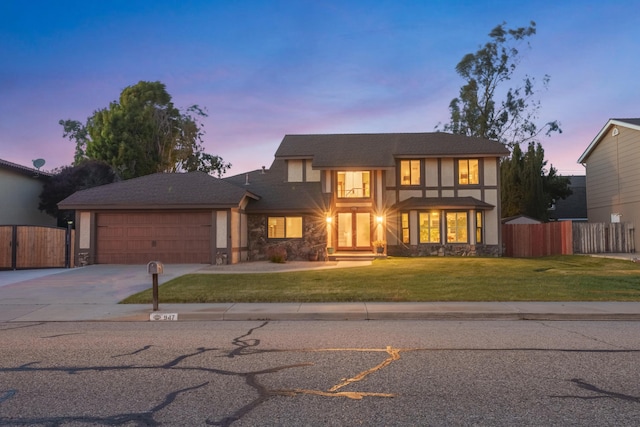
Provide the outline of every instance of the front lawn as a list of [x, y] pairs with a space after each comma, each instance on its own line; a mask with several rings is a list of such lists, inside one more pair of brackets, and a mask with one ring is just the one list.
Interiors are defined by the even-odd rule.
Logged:
[[[469, 257], [389, 258], [374, 261], [371, 266], [313, 271], [254, 274], [191, 274], [175, 278], [159, 287], [159, 300], [163, 303], [266, 302], [363, 302], [386, 301], [392, 302], [447, 301], [640, 301], [640, 264], [628, 261], [584, 256], [562, 256], [539, 258], [491, 258]], [[125, 299], [123, 303], [152, 303], [152, 293], [150, 289]]]

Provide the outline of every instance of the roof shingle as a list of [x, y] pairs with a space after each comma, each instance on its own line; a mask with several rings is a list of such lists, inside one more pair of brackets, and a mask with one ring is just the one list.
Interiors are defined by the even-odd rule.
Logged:
[[246, 189], [220, 179], [215, 178], [203, 172], [192, 172], [188, 173], [159, 173], [113, 183], [76, 192], [59, 203], [60, 209], [74, 209], [92, 207], [124, 208], [149, 207], [176, 208], [181, 207], [214, 207], [237, 206], [245, 196], [259, 198]]
[[276, 159], [313, 158], [313, 168], [321, 169], [350, 168], [394, 168], [396, 158], [421, 157], [440, 157], [444, 156], [459, 157], [472, 156], [476, 157], [491, 156], [505, 156], [510, 153], [503, 144], [490, 140], [440, 132], [428, 133], [342, 134], [308, 135], [286, 135], [275, 154]]

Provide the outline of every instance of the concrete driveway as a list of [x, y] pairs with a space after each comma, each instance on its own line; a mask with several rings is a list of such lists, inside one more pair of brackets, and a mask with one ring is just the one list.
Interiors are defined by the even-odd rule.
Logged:
[[[133, 294], [152, 287], [152, 276], [147, 273], [146, 265], [91, 265], [84, 267], [69, 269], [62, 269], [15, 271], [0, 271], [0, 304], [111, 304], [116, 303]], [[164, 274], [158, 276], [160, 285], [173, 278], [196, 271], [204, 267], [201, 263], [191, 265], [165, 265]]]
[[[24, 321], [61, 320], [89, 320], [99, 318], [117, 317], [136, 310], [136, 306], [129, 307], [118, 306], [117, 303], [128, 296], [151, 287], [153, 277], [147, 274], [146, 265], [91, 265], [85, 267], [70, 269], [52, 269], [17, 271], [0, 271], [0, 321], [6, 321], [20, 319]], [[160, 285], [173, 278], [196, 271], [205, 266], [200, 264], [192, 265], [165, 265], [165, 274], [159, 276]]]

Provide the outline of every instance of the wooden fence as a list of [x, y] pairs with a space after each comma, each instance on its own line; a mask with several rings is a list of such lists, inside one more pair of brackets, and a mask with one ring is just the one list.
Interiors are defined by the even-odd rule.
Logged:
[[571, 221], [563, 221], [540, 224], [504, 224], [502, 227], [502, 232], [504, 248], [504, 256], [511, 257], [536, 257], [556, 255], [567, 255], [573, 253], [572, 225]]
[[0, 269], [58, 268], [74, 267], [74, 231], [56, 227], [7, 225], [0, 227]]
[[635, 253], [634, 236], [634, 226], [630, 223], [573, 223], [569, 221], [563, 221], [540, 224], [506, 224], [502, 226], [504, 250], [503, 256], [514, 257], [535, 257], [557, 255], [566, 255], [574, 253], [588, 254], [603, 253]]
[[635, 252], [634, 234], [634, 227], [632, 223], [573, 223], [573, 252], [586, 254], [597, 253], [631, 253]]

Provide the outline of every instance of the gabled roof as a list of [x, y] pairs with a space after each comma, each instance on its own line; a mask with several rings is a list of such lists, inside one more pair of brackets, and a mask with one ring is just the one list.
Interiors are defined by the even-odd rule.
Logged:
[[490, 210], [496, 207], [492, 205], [469, 196], [470, 197], [424, 197], [412, 197], [402, 201], [392, 207], [398, 210], [407, 209], [429, 209], [433, 208], [444, 209], [460, 209], [464, 208], [468, 209], [485, 210]]
[[261, 200], [253, 201], [246, 207], [246, 211], [253, 213], [284, 212], [325, 212], [329, 209], [331, 194], [322, 193], [321, 182], [286, 182], [286, 162], [276, 159], [269, 170], [258, 170], [224, 178], [224, 180], [244, 188], [259, 196]]
[[0, 168], [4, 168], [24, 175], [37, 178], [42, 177], [49, 177], [53, 175], [48, 172], [40, 171], [36, 169], [24, 166], [1, 159], [0, 160]]
[[189, 173], [159, 173], [104, 185], [76, 192], [62, 201], [57, 205], [62, 209], [83, 209], [91, 208], [114, 209], [158, 208], [171, 209], [192, 208], [237, 207], [245, 197], [260, 199], [256, 195], [246, 189], [220, 179], [211, 176], [203, 172], [191, 172]]
[[618, 126], [626, 127], [635, 130], [640, 131], [640, 118], [632, 118], [630, 119], [610, 119], [592, 141], [584, 152], [578, 160], [578, 163], [584, 163], [589, 156], [593, 151], [611, 127]]
[[510, 153], [503, 144], [490, 140], [440, 132], [432, 133], [402, 133], [356, 134], [290, 135], [285, 136], [275, 154], [276, 159], [312, 159], [312, 166], [317, 169], [346, 169], [367, 168], [389, 169], [395, 167], [396, 158], [437, 157], [496, 157], [506, 156]]

